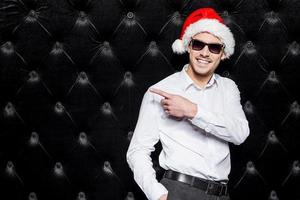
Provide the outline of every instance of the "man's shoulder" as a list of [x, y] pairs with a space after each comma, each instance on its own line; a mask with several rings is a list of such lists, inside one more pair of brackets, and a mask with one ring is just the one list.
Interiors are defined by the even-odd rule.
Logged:
[[173, 89], [177, 81], [178, 84], [179, 72], [176, 72], [166, 77], [160, 81], [150, 86], [146, 91], [144, 95], [144, 98], [146, 98], [159, 102], [162, 98], [162, 97], [153, 93], [148, 90], [151, 88], [153, 88], [162, 90], [166, 92], [172, 92], [172, 87]]
[[230, 78], [221, 76], [222, 75], [216, 74], [215, 75], [215, 76], [218, 82], [219, 83], [226, 86], [234, 86], [236, 85], [235, 81]]
[[149, 88], [166, 89], [171, 88], [169, 87], [174, 87], [176, 83], [178, 84], [180, 72], [176, 72], [166, 77], [160, 81], [150, 86]]

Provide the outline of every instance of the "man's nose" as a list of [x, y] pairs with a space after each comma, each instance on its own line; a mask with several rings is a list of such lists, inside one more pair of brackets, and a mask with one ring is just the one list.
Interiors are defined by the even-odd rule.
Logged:
[[210, 52], [207, 45], [204, 46], [204, 47], [200, 52], [201, 55], [205, 57], [208, 57]]

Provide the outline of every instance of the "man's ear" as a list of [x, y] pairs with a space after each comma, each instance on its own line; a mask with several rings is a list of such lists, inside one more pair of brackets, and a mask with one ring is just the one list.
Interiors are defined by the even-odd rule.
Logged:
[[188, 53], [192, 52], [191, 51], [191, 44], [189, 44], [187, 50]]
[[227, 59], [226, 54], [225, 56], [224, 50], [222, 53], [221, 60], [223, 60]]

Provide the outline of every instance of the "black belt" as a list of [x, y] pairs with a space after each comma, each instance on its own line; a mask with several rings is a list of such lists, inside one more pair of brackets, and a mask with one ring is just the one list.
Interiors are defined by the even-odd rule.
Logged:
[[214, 181], [207, 180], [184, 174], [170, 170], [167, 170], [164, 174], [164, 178], [166, 178], [174, 180], [185, 183], [193, 187], [199, 188], [200, 189], [204, 191], [208, 194], [211, 195], [222, 196], [227, 195], [227, 184], [222, 183]]

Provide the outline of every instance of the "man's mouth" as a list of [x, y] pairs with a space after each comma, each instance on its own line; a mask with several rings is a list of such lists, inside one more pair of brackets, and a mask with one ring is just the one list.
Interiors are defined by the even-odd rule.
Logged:
[[209, 64], [210, 62], [211, 61], [199, 58], [196, 58], [197, 62], [204, 64]]

